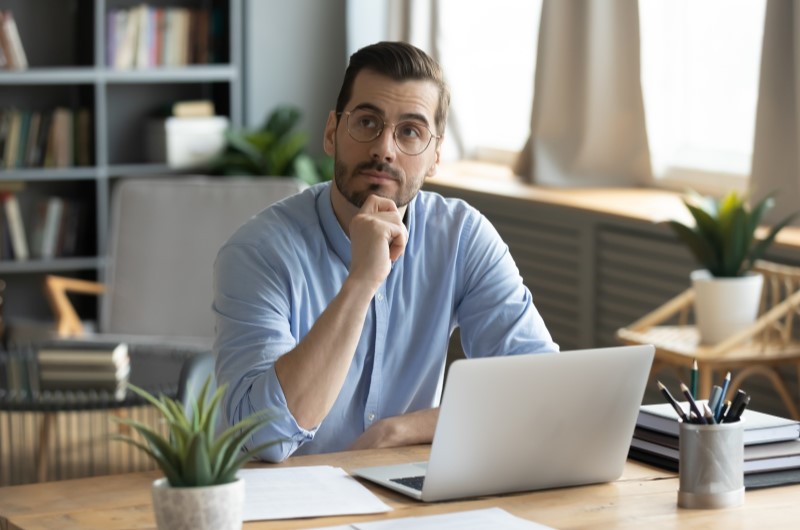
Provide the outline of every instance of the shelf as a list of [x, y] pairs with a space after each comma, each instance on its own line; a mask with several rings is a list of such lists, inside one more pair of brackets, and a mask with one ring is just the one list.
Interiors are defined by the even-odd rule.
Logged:
[[97, 82], [118, 83], [184, 82], [229, 81], [238, 77], [238, 69], [231, 65], [188, 65], [183, 67], [116, 70], [105, 68], [83, 67], [32, 68], [22, 71], [0, 70], [0, 85], [72, 85], [89, 84]]
[[78, 271], [95, 270], [101, 269], [105, 263], [105, 259], [100, 257], [74, 257], [72, 258], [61, 258], [49, 260], [28, 260], [22, 261], [0, 260], [0, 274], [56, 273], [62, 273]]
[[94, 167], [70, 167], [66, 168], [22, 168], [0, 171], [0, 182], [7, 181], [45, 181], [68, 180], [92, 180], [98, 178], [100, 172], [98, 168]]
[[[140, 7], [144, 2], [127, 0], [0, 0], [0, 8], [12, 10], [29, 63], [28, 70], [0, 70], [0, 140], [15, 139], [17, 151], [9, 149], [11, 165], [22, 159], [30, 166], [5, 169], [7, 142], [0, 141], [0, 183], [16, 197], [11, 206], [15, 226], [21, 222], [30, 249], [36, 246], [43, 226], [49, 226], [59, 245], [65, 243], [65, 219], [78, 226], [70, 235], [74, 250], [64, 252], [69, 258], [15, 261], [12, 239], [1, 240], [0, 274], [7, 285], [3, 316], [4, 320], [48, 316], [49, 310], [41, 292], [41, 276], [52, 272], [90, 280], [103, 279], [107, 273], [105, 251], [113, 246], [108, 240], [114, 180], [190, 173], [187, 169], [176, 170], [163, 163], [154, 163], [147, 145], [149, 123], [177, 101], [203, 99], [212, 100], [217, 114], [226, 116], [234, 127], [242, 125], [241, 50], [243, 0], [149, 0], [148, 9], [184, 9], [208, 12], [212, 19], [206, 38], [186, 43], [191, 54], [179, 57], [169, 56], [169, 63], [209, 63], [122, 69], [106, 66], [106, 56], [114, 56], [120, 43], [107, 38], [109, 15]], [[95, 298], [82, 308], [81, 316], [92, 319], [100, 311]], [[65, 167], [42, 167], [42, 152]], [[137, 54], [148, 46], [147, 54], [157, 52], [150, 43], [139, 42], [135, 48]], [[80, 158], [68, 157], [72, 144], [81, 143]], [[0, 203], [0, 230], [6, 220], [5, 203]], [[76, 209], [59, 209], [55, 196]], [[58, 108], [59, 128], [42, 129], [42, 124], [52, 127]], [[80, 138], [74, 133], [76, 117], [80, 116]], [[208, 46], [203, 54], [199, 46]]]

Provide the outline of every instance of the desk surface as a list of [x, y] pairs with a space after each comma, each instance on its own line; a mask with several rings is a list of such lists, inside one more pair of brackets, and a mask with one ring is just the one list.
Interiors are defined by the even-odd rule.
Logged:
[[[800, 515], [800, 485], [746, 492], [745, 506], [723, 510], [688, 510], [676, 508], [678, 478], [675, 474], [629, 460], [622, 478], [612, 483], [440, 503], [422, 504], [374, 485], [367, 486], [395, 510], [387, 514], [257, 522], [244, 524], [245, 530], [309, 528], [363, 521], [460, 511], [498, 506], [515, 515], [560, 529], [665, 529], [796, 528]], [[83, 529], [155, 529], [150, 497], [150, 485], [159, 472], [145, 472], [30, 485], [0, 488], [0, 530]], [[362, 466], [423, 460], [428, 456], [428, 445], [394, 449], [359, 451], [292, 458], [281, 466], [295, 466], [328, 464], [349, 469]]]

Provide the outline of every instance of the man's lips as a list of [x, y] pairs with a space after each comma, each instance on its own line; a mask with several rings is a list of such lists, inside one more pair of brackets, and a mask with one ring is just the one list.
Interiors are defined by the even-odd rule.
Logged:
[[371, 179], [394, 181], [398, 179], [389, 173], [379, 171], [371, 170], [363, 170], [359, 173]]

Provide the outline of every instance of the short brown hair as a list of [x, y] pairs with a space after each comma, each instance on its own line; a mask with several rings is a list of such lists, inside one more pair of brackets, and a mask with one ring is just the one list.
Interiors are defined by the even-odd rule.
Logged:
[[419, 48], [404, 42], [388, 42], [384, 41], [361, 48], [351, 55], [349, 64], [345, 72], [344, 79], [337, 99], [336, 110], [337, 115], [341, 114], [352, 95], [353, 86], [356, 77], [359, 72], [366, 69], [385, 76], [397, 81], [414, 80], [424, 80], [433, 81], [439, 89], [439, 101], [434, 120], [438, 135], [442, 135], [446, 124], [450, 100], [450, 93], [439, 64], [431, 57]]

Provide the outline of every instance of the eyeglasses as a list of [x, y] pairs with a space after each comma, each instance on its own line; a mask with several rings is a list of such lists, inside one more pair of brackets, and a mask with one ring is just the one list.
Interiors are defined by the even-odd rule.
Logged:
[[[432, 138], [440, 139], [442, 137], [433, 134], [427, 125], [418, 121], [408, 120], [394, 125], [393, 136], [398, 149], [407, 155], [414, 156], [421, 154], [428, 148]], [[371, 111], [363, 109], [338, 113], [339, 116], [345, 114], [347, 130], [352, 139], [363, 144], [373, 141], [383, 133], [386, 123], [383, 118]]]

